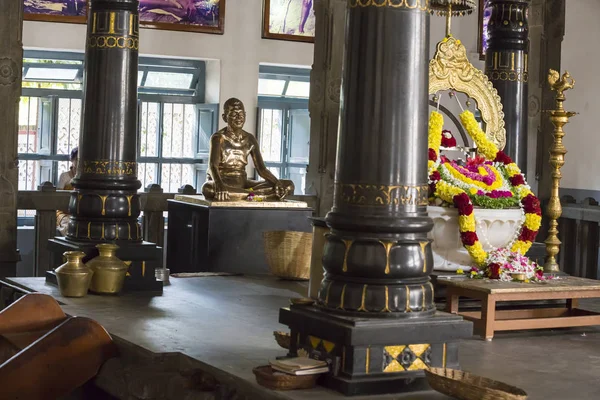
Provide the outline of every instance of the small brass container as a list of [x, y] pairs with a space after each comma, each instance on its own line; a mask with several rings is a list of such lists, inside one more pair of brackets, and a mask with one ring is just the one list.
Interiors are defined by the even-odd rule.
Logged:
[[117, 294], [122, 290], [128, 267], [123, 261], [116, 257], [115, 252], [119, 247], [118, 245], [106, 243], [96, 245], [96, 247], [99, 251], [99, 255], [88, 262], [87, 265], [95, 272], [90, 286], [90, 291], [100, 294]]
[[69, 251], [62, 254], [68, 259], [66, 263], [58, 267], [55, 271], [57, 278], [59, 289], [62, 295], [66, 297], [82, 297], [87, 294], [94, 272], [81, 261], [85, 257], [85, 253], [80, 251]]
[[526, 280], [526, 274], [524, 273], [511, 273], [511, 277], [516, 281], [522, 282]]

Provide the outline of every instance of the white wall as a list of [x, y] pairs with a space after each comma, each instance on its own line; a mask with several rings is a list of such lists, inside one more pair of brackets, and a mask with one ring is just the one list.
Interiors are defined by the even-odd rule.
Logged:
[[[245, 103], [248, 113], [247, 130], [254, 132], [256, 113], [259, 63], [272, 63], [310, 67], [313, 59], [313, 45], [309, 43], [294, 42], [262, 39], [262, 0], [226, 0], [225, 33], [220, 35], [147, 29], [140, 29], [140, 55], [219, 60], [218, 63], [209, 63], [209, 77], [221, 77], [218, 94], [220, 99], [215, 98], [215, 87], [208, 85], [208, 100], [223, 103], [228, 97], [238, 97]], [[79, 51], [83, 53], [87, 26], [79, 24], [65, 24], [25, 21], [23, 31], [23, 44], [26, 49], [49, 49]]]
[[566, 24], [565, 35], [562, 47], [561, 73], [567, 70], [576, 80], [575, 88], [565, 93], [568, 100], [564, 103], [566, 110], [579, 112], [564, 129], [566, 133], [564, 144], [569, 153], [565, 157], [565, 165], [562, 169], [563, 175], [561, 187], [581, 189], [600, 190], [600, 175], [596, 174], [600, 152], [600, 137], [598, 125], [598, 117], [600, 109], [600, 80], [597, 66], [600, 59], [597, 52], [598, 44], [600, 37], [600, 26], [597, 19], [600, 14], [600, 0], [566, 0]]
[[[226, 0], [225, 33], [221, 35], [146, 29], [141, 29], [140, 38], [140, 55], [190, 58], [212, 60], [207, 65], [207, 102], [223, 102], [230, 97], [238, 97], [245, 103], [248, 113], [247, 130], [254, 133], [255, 127], [259, 63], [267, 63], [310, 67], [313, 59], [313, 45], [308, 43], [262, 39], [262, 0]], [[84, 52], [86, 26], [81, 24], [66, 24], [24, 21], [23, 44], [26, 49], [46, 49], [76, 51]], [[483, 68], [483, 62], [479, 62], [477, 50], [477, 12], [469, 16], [453, 19], [453, 34], [464, 42], [471, 60], [478, 68]], [[431, 56], [433, 56], [436, 43], [445, 36], [445, 18], [433, 16], [431, 20]]]

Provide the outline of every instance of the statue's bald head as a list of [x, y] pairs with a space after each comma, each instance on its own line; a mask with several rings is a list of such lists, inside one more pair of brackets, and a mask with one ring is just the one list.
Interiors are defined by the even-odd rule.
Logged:
[[227, 113], [231, 108], [240, 109], [245, 111], [245, 109], [244, 105], [241, 100], [240, 100], [236, 98], [229, 98], [224, 104], [224, 114], [228, 114]]
[[240, 99], [234, 98], [230, 98], [224, 103], [222, 119], [232, 128], [237, 128], [241, 129], [244, 125], [246, 116], [245, 109], [243, 104]]

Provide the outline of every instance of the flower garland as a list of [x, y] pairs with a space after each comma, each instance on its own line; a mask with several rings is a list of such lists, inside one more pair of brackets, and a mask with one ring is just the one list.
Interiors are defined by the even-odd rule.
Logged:
[[[475, 217], [473, 211], [474, 205], [468, 193], [475, 197], [508, 197], [508, 191], [514, 194], [520, 205], [525, 217], [524, 222], [518, 235], [508, 246], [511, 251], [524, 254], [529, 250], [541, 224], [541, 211], [540, 202], [531, 191], [517, 165], [502, 151], [498, 149], [494, 143], [489, 140], [479, 126], [473, 114], [467, 110], [460, 114], [461, 122], [477, 146], [479, 154], [491, 162], [477, 168], [477, 172], [458, 166], [439, 155], [442, 133], [443, 117], [437, 110], [431, 113], [429, 123], [429, 179], [430, 195], [453, 205], [458, 210], [461, 241], [476, 264], [480, 266], [485, 265], [488, 257], [477, 235]], [[502, 168], [507, 177], [498, 171]]]
[[[472, 279], [494, 279], [502, 281], [518, 281], [527, 283], [532, 282], [538, 282], [556, 278], [551, 276], [547, 277], [544, 276], [543, 267], [532, 261], [528, 258], [517, 252], [511, 251], [506, 248], [500, 248], [490, 252], [486, 261], [486, 266], [482, 269], [473, 266], [466, 276]], [[465, 274], [465, 270], [459, 269], [456, 274], [462, 275]], [[524, 276], [517, 278], [516, 274]]]

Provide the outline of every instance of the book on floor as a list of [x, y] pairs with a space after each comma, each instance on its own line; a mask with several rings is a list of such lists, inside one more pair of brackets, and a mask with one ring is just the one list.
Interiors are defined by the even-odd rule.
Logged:
[[330, 371], [327, 362], [323, 361], [300, 357], [296, 358], [292, 358], [279, 360], [271, 360], [270, 364], [273, 369], [277, 371], [293, 375], [308, 375], [324, 373]]

